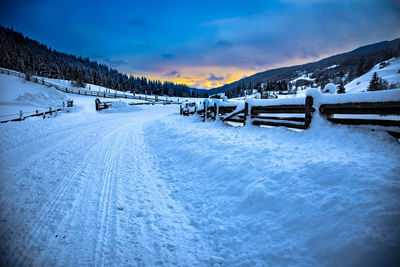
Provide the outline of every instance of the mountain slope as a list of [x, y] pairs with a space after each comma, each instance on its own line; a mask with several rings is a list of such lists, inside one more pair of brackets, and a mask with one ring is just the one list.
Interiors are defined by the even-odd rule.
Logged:
[[349, 52], [332, 56], [318, 61], [301, 65], [280, 68], [264, 71], [223, 86], [211, 90], [209, 94], [214, 93], [230, 91], [238, 87], [242, 89], [252, 86], [257, 88], [261, 82], [276, 81], [284, 81], [288, 82], [298, 77], [303, 73], [311, 73], [317, 85], [321, 87], [330, 82], [334, 82], [338, 83], [342, 80], [347, 83], [367, 72], [376, 64], [383, 61], [400, 55], [400, 38], [390, 41], [385, 41], [360, 47]]

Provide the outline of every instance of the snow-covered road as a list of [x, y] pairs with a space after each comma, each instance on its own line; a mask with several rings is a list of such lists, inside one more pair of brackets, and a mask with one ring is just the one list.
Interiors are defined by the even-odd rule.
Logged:
[[107, 114], [100, 120], [84, 123], [73, 124], [69, 127], [43, 134], [28, 143], [24, 142], [2, 152], [1, 173], [1, 210], [2, 260], [8, 264], [24, 266], [34, 264], [73, 266], [80, 265], [119, 266], [125, 263], [136, 265], [172, 264], [191, 265], [203, 261], [197, 253], [198, 247], [205, 246], [200, 250], [208, 255], [206, 246], [200, 242], [195, 230], [190, 226], [180, 204], [169, 197], [170, 193], [158, 171], [157, 160], [152, 149], [146, 145], [142, 128], [169, 113], [154, 112], [141, 112], [138, 117], [133, 111], [132, 116]]
[[160, 106], [132, 107], [130, 112], [94, 112], [94, 99], [76, 96], [74, 101], [78, 107], [75, 112], [50, 119], [33, 118], [25, 121], [0, 125], [0, 204], [1, 264], [18, 266], [147, 266], [161, 265], [194, 266], [224, 265], [251, 266], [353, 266], [368, 263], [372, 266], [389, 265], [397, 263], [400, 234], [400, 165], [400, 147], [397, 141], [385, 133], [374, 133], [349, 127], [326, 126], [303, 132], [293, 132], [284, 128], [264, 129], [254, 127], [238, 128], [228, 127], [217, 122], [202, 123], [197, 117], [181, 117], [177, 106]]

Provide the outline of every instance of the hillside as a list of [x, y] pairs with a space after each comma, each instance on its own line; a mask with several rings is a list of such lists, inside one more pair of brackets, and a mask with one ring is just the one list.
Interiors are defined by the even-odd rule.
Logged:
[[[309, 78], [312, 78], [318, 88], [323, 88], [325, 84], [332, 82], [338, 85], [341, 81], [346, 84], [369, 71], [372, 67], [378, 63], [400, 55], [400, 38], [394, 40], [381, 42], [361, 47], [346, 53], [335, 55], [315, 62], [294, 66], [275, 69], [264, 71], [223, 86], [210, 90], [210, 94], [221, 92], [225, 92], [232, 97], [239, 95], [245, 89], [251, 87], [257, 89], [263, 83], [283, 81], [289, 86], [291, 81], [296, 80], [297, 84], [291, 84], [292, 86], [296, 85], [300, 86], [305, 85], [311, 85], [306, 79], [301, 79], [304, 73], [309, 74]], [[270, 89], [278, 91], [282, 89], [275, 86]]]
[[400, 88], [400, 58], [393, 58], [395, 59], [388, 60], [374, 66], [370, 71], [348, 83], [345, 87], [347, 92], [349, 93], [366, 91], [372, 78], [375, 71], [379, 77], [385, 80], [395, 88]]
[[200, 90], [189, 87], [185, 85], [168, 82], [164, 82], [157, 80], [149, 80], [144, 77], [137, 77], [118, 72], [118, 71], [107, 66], [83, 57], [59, 52], [25, 36], [22, 34], [11, 29], [0, 26], [0, 67], [17, 71], [32, 75], [50, 78], [68, 80], [73, 80], [79, 85], [83, 87], [85, 83], [93, 84], [121, 91], [130, 91], [138, 93], [142, 93], [159, 95], [182, 96], [204, 96], [207, 94], [205, 90]]

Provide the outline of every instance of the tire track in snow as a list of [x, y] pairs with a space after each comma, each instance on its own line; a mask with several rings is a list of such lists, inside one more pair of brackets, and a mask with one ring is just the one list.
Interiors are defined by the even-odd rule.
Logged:
[[[100, 198], [97, 209], [97, 215], [96, 217], [100, 219], [100, 224], [97, 238], [96, 243], [96, 247], [94, 255], [94, 263], [98, 266], [104, 265], [104, 255], [106, 245], [109, 247], [114, 245], [109, 243], [109, 239], [113, 239], [114, 235], [110, 233], [110, 219], [113, 219], [111, 214], [109, 214], [113, 212], [110, 209], [111, 204], [113, 195], [113, 189], [114, 179], [116, 179], [116, 170], [118, 167], [117, 161], [118, 157], [117, 154], [121, 146], [119, 142], [112, 144], [112, 148], [107, 151], [106, 159], [105, 160], [106, 168], [101, 178], [103, 181], [102, 187], [100, 193]], [[111, 240], [111, 243], [114, 243], [113, 240]]]
[[[29, 143], [21, 144], [15, 147], [11, 150], [0, 152], [4, 155], [7, 155], [7, 164], [12, 161], [13, 165], [13, 168], [7, 168], [6, 162], [0, 161], [0, 173], [2, 177], [20, 177], [15, 184], [19, 185], [28, 177], [25, 174], [26, 170], [35, 165], [39, 164], [44, 161], [45, 158], [51, 161], [57, 158], [57, 154], [64, 151], [65, 147], [68, 147], [75, 140], [79, 139], [79, 134], [77, 137], [77, 130], [84, 133], [88, 130], [91, 130], [95, 127], [99, 127], [97, 132], [102, 133], [107, 127], [104, 123], [115, 123], [112, 119], [104, 121], [97, 121], [93, 123], [79, 124], [77, 128], [73, 127], [52, 132], [39, 137], [34, 141]], [[12, 182], [9, 180], [5, 181], [1, 181], [3, 189], [10, 187], [8, 184], [3, 184], [3, 182]], [[32, 154], [31, 147], [40, 147], [41, 149]], [[7, 197], [0, 199], [0, 206], [3, 204]]]
[[[48, 249], [40, 257], [36, 262], [39, 265], [53, 265], [72, 266], [81, 265], [85, 266], [90, 265], [100, 266], [109, 265], [110, 261], [110, 256], [114, 257], [116, 235], [115, 230], [116, 220], [115, 216], [116, 208], [115, 203], [116, 185], [118, 178], [116, 170], [118, 169], [119, 153], [125, 142], [123, 134], [123, 128], [130, 126], [126, 125], [116, 129], [112, 132], [97, 145], [102, 148], [96, 153], [91, 158], [86, 167], [85, 173], [81, 183], [84, 185], [68, 215], [62, 221], [57, 228], [57, 232], [63, 233], [70, 238], [64, 242], [60, 242], [55, 239], [48, 244]], [[61, 245], [67, 245], [68, 249], [64, 249], [60, 251], [55, 248]], [[75, 257], [83, 253], [86, 257]], [[58, 257], [54, 259], [54, 253], [58, 253]]]
[[[102, 147], [99, 143], [92, 142], [82, 159], [77, 161], [78, 165], [75, 166], [76, 160], [75, 156], [56, 172], [55, 180], [58, 178], [65, 178], [64, 174], [73, 169], [75, 169], [72, 175], [65, 179], [58, 179], [64, 182], [48, 194], [42, 194], [37, 201], [39, 203], [44, 203], [39, 212], [38, 211], [39, 216], [33, 220], [33, 224], [29, 225], [29, 232], [24, 235], [21, 239], [23, 244], [24, 244], [22, 248], [9, 249], [14, 252], [9, 255], [9, 259], [15, 259], [14, 265], [26, 265], [32, 252], [34, 247], [38, 247], [46, 242], [40, 240], [38, 237], [43, 236], [43, 234], [51, 230], [50, 228], [56, 225], [56, 216], [63, 216], [58, 212], [59, 210], [60, 202], [70, 190], [73, 183], [80, 174], [86, 165], [86, 160], [102, 151]], [[16, 229], [21, 229], [22, 224], [26, 224], [24, 220], [18, 225], [10, 224], [9, 226]], [[118, 130], [114, 128], [114, 130], [101, 139], [103, 140], [107, 140]], [[3, 229], [3, 231], [9, 231], [13, 229]]]

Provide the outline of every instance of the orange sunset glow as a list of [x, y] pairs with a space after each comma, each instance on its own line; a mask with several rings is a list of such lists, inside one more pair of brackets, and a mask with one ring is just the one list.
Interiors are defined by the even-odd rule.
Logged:
[[233, 82], [238, 80], [242, 78], [256, 73], [256, 71], [254, 70], [243, 69], [234, 67], [186, 67], [182, 68], [176, 68], [177, 72], [175, 75], [155, 74], [154, 73], [144, 74], [147, 77], [152, 80], [164, 80], [172, 82], [178, 84], [185, 84], [191, 87], [201, 88], [208, 89], [222, 86], [225, 84]]

